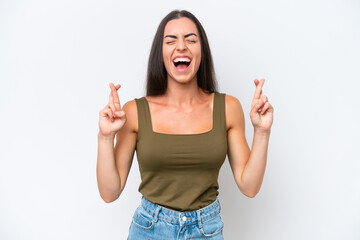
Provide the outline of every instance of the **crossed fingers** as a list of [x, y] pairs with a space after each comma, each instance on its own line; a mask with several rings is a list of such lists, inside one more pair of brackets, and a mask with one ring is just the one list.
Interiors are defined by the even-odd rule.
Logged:
[[119, 113], [118, 113], [121, 109], [121, 107], [119, 97], [117, 91], [121, 86], [120, 84], [116, 85], [116, 86], [112, 83], [109, 84], [109, 85], [111, 89], [111, 93], [110, 93], [108, 106], [110, 107], [114, 116], [119, 116]]
[[262, 114], [271, 106], [268, 100], [267, 96], [263, 95], [262, 92], [262, 88], [264, 84], [265, 80], [266, 79], [261, 79], [260, 81], [257, 79], [254, 80], [256, 87], [255, 93], [253, 99], [253, 104], [251, 105], [255, 106], [258, 103], [262, 101], [264, 103], [262, 107], [258, 109], [258, 113], [259, 112]]

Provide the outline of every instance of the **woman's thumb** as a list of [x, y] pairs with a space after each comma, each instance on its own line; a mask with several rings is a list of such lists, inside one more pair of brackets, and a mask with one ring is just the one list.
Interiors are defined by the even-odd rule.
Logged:
[[125, 114], [125, 112], [123, 111], [116, 111], [115, 114], [117, 117], [123, 117]]

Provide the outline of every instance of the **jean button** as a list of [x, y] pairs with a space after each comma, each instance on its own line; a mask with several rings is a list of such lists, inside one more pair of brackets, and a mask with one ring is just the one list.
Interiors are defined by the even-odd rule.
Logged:
[[186, 221], [187, 217], [185, 216], [183, 216], [182, 219], [184, 221]]

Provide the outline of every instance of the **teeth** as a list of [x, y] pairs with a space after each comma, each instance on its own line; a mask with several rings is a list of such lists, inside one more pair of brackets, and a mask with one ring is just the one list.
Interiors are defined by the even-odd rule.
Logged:
[[173, 60], [175, 61], [173, 62], [181, 62], [179, 61], [184, 62], [188, 62], [192, 61], [188, 58], [177, 58]]

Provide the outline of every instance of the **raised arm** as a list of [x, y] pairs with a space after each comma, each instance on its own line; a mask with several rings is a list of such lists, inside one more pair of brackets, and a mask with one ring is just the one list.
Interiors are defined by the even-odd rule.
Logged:
[[[133, 157], [135, 148], [137, 133], [135, 128], [137, 125], [137, 119], [136, 104], [134, 100], [128, 102], [122, 107], [122, 110], [117, 92], [121, 85], [115, 87], [112, 83], [110, 84], [111, 90], [109, 103], [100, 112], [99, 129], [98, 138], [97, 175], [98, 189], [103, 200], [108, 203], [114, 201], [119, 197], [125, 186], [126, 180], [131, 167]], [[116, 135], [116, 144], [114, 148], [114, 141]]]
[[254, 134], [251, 152], [250, 150], [245, 137], [245, 120], [243, 110], [239, 101], [234, 97], [226, 95], [226, 118], [227, 126], [229, 126], [228, 135], [228, 157], [235, 180], [241, 192], [245, 195], [252, 198], [259, 192], [264, 176], [267, 158], [267, 153], [271, 127], [273, 119], [273, 108], [265, 95], [262, 95], [262, 87], [264, 83], [264, 79], [259, 82], [256, 78], [255, 82], [256, 88], [252, 104], [250, 115], [252, 123], [254, 127]]

